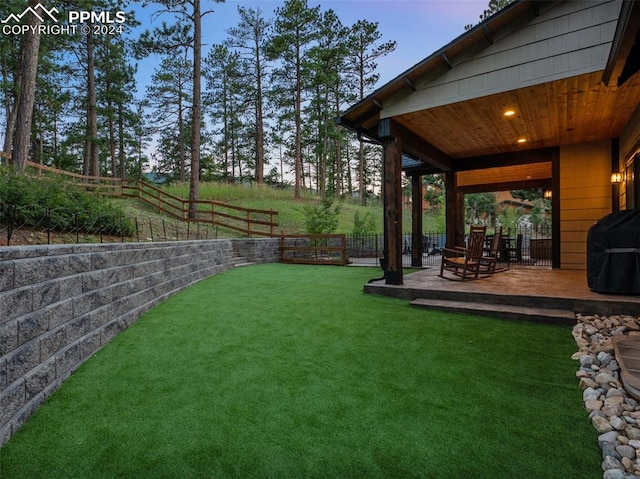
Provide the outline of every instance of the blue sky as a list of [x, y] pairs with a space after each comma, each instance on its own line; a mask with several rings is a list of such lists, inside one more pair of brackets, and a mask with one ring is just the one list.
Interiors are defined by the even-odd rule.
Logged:
[[[480, 14], [487, 8], [489, 0], [338, 0], [318, 1], [308, 0], [309, 7], [320, 5], [322, 10], [333, 9], [345, 26], [350, 26], [358, 20], [365, 20], [378, 23], [379, 30], [382, 34], [382, 41], [395, 40], [397, 44], [396, 50], [378, 62], [381, 78], [378, 86], [382, 85], [463, 33], [465, 25], [478, 23]], [[284, 0], [228, 0], [224, 3], [217, 4], [206, 0], [202, 0], [202, 10], [215, 10], [212, 14], [205, 16], [203, 28], [204, 55], [211, 44], [222, 42], [226, 37], [226, 29], [237, 25], [239, 18], [237, 11], [238, 6], [260, 8], [265, 18], [271, 18], [276, 8], [284, 5]], [[139, 91], [141, 94], [159, 60], [154, 56], [139, 62], [138, 75]], [[170, 24], [173, 20], [170, 15], [161, 15], [152, 22], [151, 18], [154, 8], [150, 6], [137, 11], [138, 20], [142, 22], [142, 27], [150, 29], [164, 21]]]

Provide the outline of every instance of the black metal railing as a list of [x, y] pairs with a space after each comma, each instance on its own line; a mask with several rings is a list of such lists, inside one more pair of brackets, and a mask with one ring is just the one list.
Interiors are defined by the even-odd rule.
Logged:
[[[550, 267], [552, 256], [552, 239], [550, 227], [538, 228], [527, 226], [521, 226], [512, 231], [503, 229], [503, 240], [499, 251], [500, 261], [514, 267], [521, 266], [529, 266]], [[384, 238], [382, 234], [352, 234], [346, 235], [347, 247], [347, 254], [350, 264], [374, 266], [379, 266], [379, 258], [384, 257]], [[446, 233], [433, 231], [429, 231], [422, 234], [422, 267], [440, 266], [442, 250], [446, 243]], [[412, 240], [411, 233], [404, 233], [403, 238], [403, 266], [411, 267]], [[491, 230], [486, 239], [489, 245], [493, 234]]]
[[[191, 223], [172, 218], [144, 217], [129, 218], [119, 212], [89, 217], [76, 210], [60, 208], [49, 208], [38, 205], [17, 206], [0, 202], [0, 246], [36, 244], [57, 244], [111, 242], [145, 242], [218, 239], [218, 227], [200, 223]], [[532, 266], [551, 267], [552, 253], [551, 228], [518, 227], [513, 232], [503, 230], [504, 240], [500, 249], [500, 261], [511, 266]], [[384, 238], [382, 234], [347, 234], [346, 239], [346, 255], [350, 264], [378, 267], [384, 254]], [[442, 250], [446, 243], [446, 233], [428, 230], [422, 234], [422, 266], [440, 266]], [[410, 267], [412, 260], [412, 239], [410, 233], [404, 233], [402, 240], [403, 266]], [[486, 238], [490, 244], [491, 229]]]

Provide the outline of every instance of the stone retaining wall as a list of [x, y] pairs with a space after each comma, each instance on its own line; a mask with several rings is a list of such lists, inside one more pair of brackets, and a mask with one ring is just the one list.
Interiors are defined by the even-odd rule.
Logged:
[[239, 240], [189, 241], [184, 242], [30, 246], [0, 248], [0, 445], [4, 444], [9, 438], [62, 382], [84, 361], [121, 331], [137, 320], [140, 315], [170, 295], [197, 281], [234, 267], [233, 251], [253, 262], [277, 262], [279, 239], [244, 239]]

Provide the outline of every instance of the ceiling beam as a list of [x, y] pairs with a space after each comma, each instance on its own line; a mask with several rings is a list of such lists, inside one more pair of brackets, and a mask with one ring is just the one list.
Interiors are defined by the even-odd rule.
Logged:
[[522, 151], [483, 156], [454, 159], [453, 161], [455, 171], [469, 171], [500, 167], [511, 166], [552, 161], [553, 155], [556, 151], [558, 147], [545, 148]]
[[404, 152], [429, 165], [437, 168], [443, 171], [453, 171], [453, 159], [449, 156], [419, 136], [397, 122], [390, 118], [381, 119], [378, 125], [378, 137], [382, 139], [386, 137], [398, 137], [402, 139], [402, 148]]
[[442, 52], [444, 53], [441, 53], [441, 58], [446, 65], [447, 65], [449, 69], [451, 69], [453, 68], [452, 64], [447, 55], [446, 52]]
[[552, 180], [550, 179], [525, 180], [521, 181], [499, 182], [463, 186], [459, 186], [458, 189], [463, 194], [477, 193], [492, 192], [505, 191], [521, 189], [551, 188], [552, 184]]
[[482, 31], [489, 44], [489, 45], [493, 45], [494, 41], [494, 40], [491, 34], [487, 25], [485, 25], [482, 27]]
[[435, 168], [430, 165], [424, 164], [424, 166], [418, 167], [414, 167], [406, 168], [403, 170], [407, 176], [422, 175], [420, 176], [443, 173], [441, 169]]
[[358, 122], [352, 122], [344, 117], [336, 117], [334, 121], [336, 125], [342, 126], [358, 134], [359, 136], [362, 135], [366, 137], [375, 143], [380, 144], [376, 137], [376, 132], [358, 125], [362, 124]]
[[414, 83], [408, 76], [404, 76], [403, 79], [404, 81], [411, 90], [415, 92], [417, 89]]

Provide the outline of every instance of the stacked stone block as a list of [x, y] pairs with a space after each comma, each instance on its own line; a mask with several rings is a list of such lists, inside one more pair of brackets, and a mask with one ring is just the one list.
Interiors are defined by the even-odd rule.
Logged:
[[5, 443], [9, 438], [65, 379], [83, 362], [117, 334], [135, 322], [141, 314], [170, 295], [199, 280], [234, 267], [233, 250], [249, 253], [252, 262], [277, 261], [278, 240], [248, 240], [229, 240], [91, 245], [62, 245], [11, 247], [0, 248], [0, 445]]
[[237, 253], [248, 261], [258, 263], [263, 263], [278, 262], [280, 255], [280, 239], [276, 238], [248, 238], [250, 239], [233, 240], [233, 248]]

